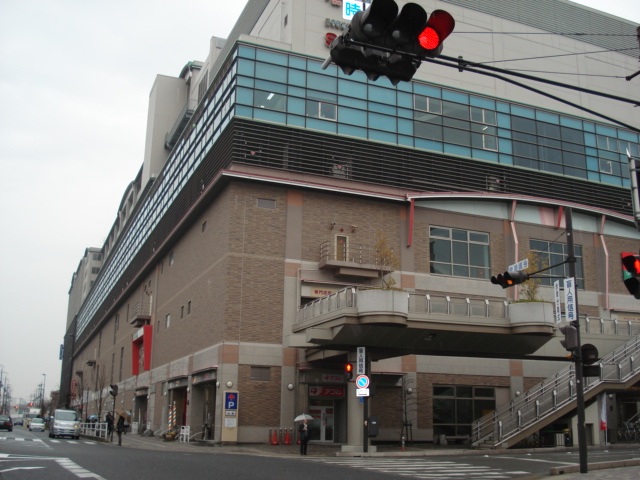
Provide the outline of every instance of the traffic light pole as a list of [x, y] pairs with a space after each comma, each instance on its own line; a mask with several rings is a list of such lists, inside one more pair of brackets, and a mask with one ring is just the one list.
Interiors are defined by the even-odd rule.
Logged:
[[[577, 347], [573, 356], [576, 381], [577, 422], [579, 455], [580, 473], [588, 473], [585, 416], [584, 383], [581, 347], [578, 293], [577, 287], [575, 290], [575, 320], [571, 323], [576, 327], [577, 333]], [[569, 276], [575, 279], [576, 275], [576, 263], [572, 221], [572, 209], [567, 207], [565, 216], [566, 226], [567, 246], [568, 250]]]

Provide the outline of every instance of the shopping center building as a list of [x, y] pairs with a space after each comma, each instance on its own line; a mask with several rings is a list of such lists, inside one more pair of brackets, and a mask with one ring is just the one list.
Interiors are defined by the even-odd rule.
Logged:
[[[323, 69], [332, 39], [348, 27], [345, 0], [249, 0], [228, 39], [211, 38], [209, 58], [176, 66], [177, 77], [157, 76], [151, 88], [145, 154], [138, 174], [125, 189], [119, 211], [103, 246], [86, 250], [71, 284], [61, 383], [61, 402], [88, 415], [114, 409], [129, 411], [139, 429], [161, 432], [186, 425], [197, 439], [208, 434], [217, 442], [270, 442], [275, 428], [292, 428], [297, 414], [311, 414], [312, 441], [340, 443], [353, 450], [363, 446], [363, 419], [374, 416], [380, 441], [474, 441], [473, 421], [540, 388], [551, 377], [575, 385], [556, 324], [554, 282], [569, 275], [566, 214], [572, 217], [578, 304], [583, 341], [597, 346], [601, 359], [640, 334], [640, 302], [628, 293], [622, 280], [621, 252], [638, 252], [640, 241], [631, 203], [628, 156], [639, 156], [640, 109], [623, 99], [638, 99], [640, 78], [624, 80], [638, 69], [639, 50], [635, 24], [567, 1], [420, 1], [427, 12], [442, 8], [455, 17], [456, 29], [445, 42], [444, 57], [463, 58], [466, 64], [423, 62], [413, 80], [393, 86], [385, 77], [370, 82], [361, 71], [347, 77], [335, 64]], [[635, 416], [640, 398], [632, 375], [601, 385], [586, 396], [589, 442], [599, 444], [598, 415], [602, 398], [610, 399], [610, 427]], [[500, 288], [489, 279], [526, 258], [545, 268], [537, 288]], [[575, 400], [532, 428], [540, 434], [575, 429]], [[370, 397], [360, 397], [343, 370], [347, 362], [368, 370]], [[464, 68], [470, 64], [489, 65], [555, 82], [551, 84], [501, 73], [490, 76]], [[119, 385], [115, 406], [108, 385]], [[95, 278], [86, 292], [87, 267]], [[619, 356], [606, 361], [620, 370]]]

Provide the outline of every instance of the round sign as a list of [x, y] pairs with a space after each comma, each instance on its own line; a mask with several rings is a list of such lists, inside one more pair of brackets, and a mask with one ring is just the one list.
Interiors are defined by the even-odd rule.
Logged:
[[368, 376], [364, 375], [359, 375], [356, 379], [356, 386], [361, 389], [367, 388], [369, 385], [369, 380]]

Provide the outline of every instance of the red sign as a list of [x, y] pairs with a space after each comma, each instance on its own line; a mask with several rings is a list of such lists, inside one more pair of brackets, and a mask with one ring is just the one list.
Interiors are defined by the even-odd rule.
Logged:
[[339, 397], [345, 397], [345, 388], [340, 386], [309, 386], [309, 397], [330, 397], [334, 398]]

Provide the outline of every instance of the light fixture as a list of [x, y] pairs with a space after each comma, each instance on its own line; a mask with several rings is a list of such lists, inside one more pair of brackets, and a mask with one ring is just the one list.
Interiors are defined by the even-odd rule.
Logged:
[[406, 392], [407, 394], [411, 394], [413, 393], [413, 389], [411, 387], [407, 387], [409, 388], [406, 388]]
[[218, 380], [216, 383], [216, 388], [219, 388], [220, 387], [220, 383]]
[[227, 387], [229, 388], [233, 387], [233, 382], [231, 381], [227, 381], [226, 384]]
[[267, 100], [271, 100], [274, 96], [274, 93], [272, 92], [268, 95]]
[[292, 391], [294, 389], [294, 385], [290, 383], [287, 385], [287, 389], [290, 391]]

